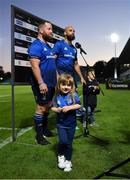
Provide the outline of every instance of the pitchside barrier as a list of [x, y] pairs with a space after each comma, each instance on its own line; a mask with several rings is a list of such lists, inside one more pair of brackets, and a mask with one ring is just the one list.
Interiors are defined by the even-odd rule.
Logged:
[[130, 83], [116, 82], [107, 82], [106, 84], [106, 88], [109, 89], [130, 89]]
[[121, 81], [114, 79], [116, 80], [113, 80], [107, 81], [106, 86], [107, 89], [130, 89], [130, 83], [125, 83]]

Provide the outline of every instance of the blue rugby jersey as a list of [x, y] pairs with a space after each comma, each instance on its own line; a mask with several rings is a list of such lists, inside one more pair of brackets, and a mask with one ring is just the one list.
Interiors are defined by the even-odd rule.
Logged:
[[36, 39], [31, 45], [28, 50], [29, 57], [32, 58], [38, 58], [40, 61], [40, 65], [39, 65], [41, 72], [42, 77], [44, 81], [47, 85], [49, 87], [55, 87], [56, 83], [56, 67], [55, 60], [54, 56], [52, 52], [52, 48], [47, 44], [43, 42], [38, 39]]
[[[76, 110], [71, 110], [65, 113], [61, 112], [62, 113], [57, 113], [57, 125], [64, 127], [71, 127], [76, 126]], [[53, 107], [59, 107], [63, 108], [62, 107], [71, 105], [76, 104], [80, 104], [80, 100], [78, 94], [76, 93], [74, 93], [75, 104], [73, 101], [72, 95], [70, 93], [66, 95], [60, 94], [56, 97], [54, 99], [53, 103]]]
[[73, 76], [74, 72], [74, 64], [77, 59], [77, 52], [76, 48], [72, 45], [68, 44], [65, 40], [60, 40], [62, 41], [57, 41], [53, 48], [53, 53], [58, 56], [56, 60], [56, 64], [57, 70], [59, 74], [65, 73], [69, 74]]

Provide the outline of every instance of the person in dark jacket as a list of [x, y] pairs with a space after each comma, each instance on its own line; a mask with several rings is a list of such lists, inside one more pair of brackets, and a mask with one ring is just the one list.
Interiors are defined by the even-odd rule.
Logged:
[[86, 85], [84, 85], [84, 89], [83, 94], [85, 101], [85, 106], [87, 114], [88, 125], [89, 123], [90, 125], [91, 126], [95, 125], [94, 110], [96, 108], [97, 104], [97, 94], [100, 94], [100, 89], [99, 84], [95, 78], [95, 73], [93, 69], [88, 69], [87, 76], [87, 78]]

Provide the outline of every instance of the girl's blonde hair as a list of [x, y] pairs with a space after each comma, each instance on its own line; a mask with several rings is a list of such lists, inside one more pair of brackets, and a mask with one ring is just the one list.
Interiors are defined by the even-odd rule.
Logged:
[[74, 80], [72, 76], [68, 74], [61, 74], [58, 78], [56, 90], [56, 94], [57, 96], [60, 92], [60, 86], [61, 84], [65, 84], [70, 85], [72, 89], [70, 93], [72, 96], [74, 102], [75, 102], [74, 98], [75, 86]]

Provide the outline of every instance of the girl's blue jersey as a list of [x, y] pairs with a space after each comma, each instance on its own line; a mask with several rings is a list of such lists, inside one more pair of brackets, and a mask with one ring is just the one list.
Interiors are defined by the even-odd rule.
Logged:
[[[65, 113], [61, 112], [62, 113], [57, 113], [57, 125], [64, 127], [71, 127], [76, 126], [76, 110], [71, 110]], [[56, 97], [54, 98], [53, 107], [59, 107], [64, 108], [62, 107], [67, 106], [75, 104], [80, 104], [80, 100], [78, 94], [76, 93], [74, 93], [74, 101], [72, 95], [70, 94], [65, 95], [61, 94], [60, 94]]]

